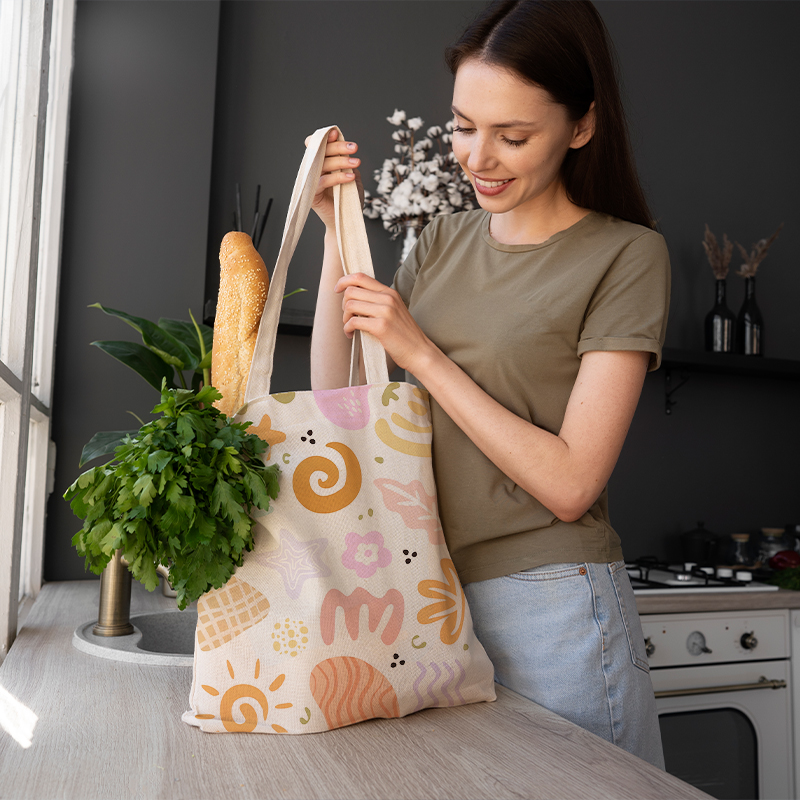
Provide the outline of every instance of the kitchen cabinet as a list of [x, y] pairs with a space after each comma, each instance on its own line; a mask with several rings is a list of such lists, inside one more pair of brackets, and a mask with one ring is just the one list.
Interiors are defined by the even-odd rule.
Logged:
[[[3, 798], [57, 797], [64, 798], [335, 798], [708, 798], [704, 793], [600, 739], [535, 704], [498, 686], [498, 701], [455, 708], [429, 709], [401, 719], [369, 721], [327, 733], [296, 736], [204, 733], [179, 721], [188, 705], [191, 668], [150, 666], [97, 659], [73, 648], [71, 640], [75, 627], [97, 615], [98, 584], [95, 580], [46, 584], [0, 671], [0, 702], [17, 706], [19, 720], [32, 713], [37, 717], [27, 749], [9, 734], [0, 734]], [[174, 602], [134, 584], [133, 614], [174, 607]]]

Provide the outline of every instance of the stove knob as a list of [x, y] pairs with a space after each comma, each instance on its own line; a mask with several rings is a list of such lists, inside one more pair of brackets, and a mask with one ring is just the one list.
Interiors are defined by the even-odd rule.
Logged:
[[687, 572], [691, 573], [693, 569], [694, 569], [698, 566], [696, 562], [685, 562], [683, 566], [684, 567], [684, 571]]
[[687, 649], [691, 655], [696, 656], [703, 654], [709, 654], [713, 651], [707, 647], [705, 636], [699, 631], [694, 631], [688, 636], [686, 644]]
[[753, 650], [758, 646], [758, 641], [753, 632], [749, 632], [742, 635], [740, 641], [742, 647], [746, 650]]
[[735, 579], [740, 582], [752, 582], [753, 578], [752, 572], [745, 570], [735, 572]]
[[652, 642], [650, 637], [645, 637], [645, 649], [646, 655], [649, 659], [655, 651], [656, 647]]
[[716, 570], [716, 577], [721, 579], [724, 578], [733, 578], [733, 571], [731, 568], [723, 567], [718, 567]]

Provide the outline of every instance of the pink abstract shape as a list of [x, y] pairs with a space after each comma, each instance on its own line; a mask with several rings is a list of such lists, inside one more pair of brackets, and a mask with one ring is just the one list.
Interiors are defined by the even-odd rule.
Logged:
[[368, 400], [369, 386], [358, 386], [329, 390], [318, 390], [313, 392], [315, 401], [322, 414], [330, 421], [339, 427], [349, 430], [361, 430], [368, 424], [370, 415]]
[[436, 496], [427, 493], [420, 481], [413, 481], [407, 486], [391, 479], [381, 478], [373, 482], [379, 488], [383, 496], [384, 503], [389, 510], [400, 514], [404, 522], [409, 529], [425, 530], [428, 534], [429, 542], [435, 545], [444, 543], [443, 533], [437, 507]]
[[404, 615], [404, 600], [402, 594], [396, 589], [389, 589], [382, 598], [375, 597], [365, 589], [359, 587], [349, 595], [345, 595], [337, 589], [330, 589], [323, 600], [320, 615], [320, 625], [322, 640], [328, 646], [334, 641], [336, 610], [340, 607], [344, 609], [345, 625], [352, 641], [359, 639], [359, 619], [361, 605], [368, 606], [368, 624], [370, 632], [374, 634], [387, 606], [392, 608], [390, 618], [381, 636], [381, 640], [388, 646], [395, 641], [400, 631]]
[[348, 533], [345, 538], [347, 548], [342, 557], [342, 564], [349, 569], [353, 569], [360, 578], [369, 578], [380, 568], [388, 566], [392, 559], [391, 553], [384, 545], [384, 538], [377, 530], [361, 535], [354, 532]]

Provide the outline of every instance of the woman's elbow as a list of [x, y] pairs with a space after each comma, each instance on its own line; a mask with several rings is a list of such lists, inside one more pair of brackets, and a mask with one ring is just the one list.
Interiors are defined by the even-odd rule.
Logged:
[[594, 504], [599, 496], [599, 492], [587, 491], [584, 489], [576, 489], [562, 495], [554, 502], [549, 506], [549, 510], [560, 520], [568, 523], [575, 522], [582, 518]]

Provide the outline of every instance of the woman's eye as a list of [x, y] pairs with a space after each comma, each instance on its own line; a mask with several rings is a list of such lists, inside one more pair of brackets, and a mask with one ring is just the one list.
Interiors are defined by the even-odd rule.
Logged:
[[473, 132], [474, 129], [469, 128], [465, 128], [458, 125], [454, 125], [453, 132], [464, 133], [469, 133]]
[[527, 143], [527, 139], [517, 140], [512, 140], [505, 137], [502, 137], [505, 143], [513, 147], [519, 147]]

